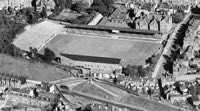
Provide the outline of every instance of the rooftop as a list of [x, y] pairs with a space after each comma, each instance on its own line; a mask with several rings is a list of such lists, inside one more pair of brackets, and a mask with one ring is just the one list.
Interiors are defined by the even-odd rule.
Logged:
[[98, 26], [100, 25], [96, 26], [81, 25], [80, 24], [76, 25], [78, 24], [68, 24], [67, 23], [66, 28], [71, 28], [84, 29], [97, 30], [102, 31], [106, 31], [106, 30], [111, 32], [113, 30], [119, 30], [120, 32], [127, 33], [143, 34], [146, 35], [153, 35], [157, 33], [161, 33], [158, 31], [143, 30], [132, 29], [130, 28], [120, 27], [106, 26]]
[[30, 93], [30, 90], [26, 89], [23, 89], [12, 87], [10, 89], [11, 92], [15, 92], [19, 93], [28, 94]]
[[120, 64], [121, 59], [113, 58], [100, 57], [94, 56], [88, 56], [82, 55], [68, 54], [59, 54], [65, 57], [76, 61], [80, 61], [93, 62], [101, 63], [116, 64]]

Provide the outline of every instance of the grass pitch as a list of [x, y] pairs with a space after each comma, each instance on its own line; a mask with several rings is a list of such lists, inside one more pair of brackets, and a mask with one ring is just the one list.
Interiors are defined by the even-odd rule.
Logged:
[[[59, 34], [53, 39], [52, 39], [46, 47], [48, 47], [58, 53], [62, 53], [75, 54], [82, 55], [95, 56], [104, 57], [117, 58], [121, 58], [122, 60], [122, 65], [128, 65], [126, 64], [137, 65], [143, 65], [145, 64], [145, 60], [151, 55], [158, 51], [158, 49], [160, 45], [160, 43], [145, 42], [139, 41], [120, 40], [114, 39], [106, 39], [91, 37], [86, 37], [83, 35], [73, 35], [63, 34]], [[42, 52], [43, 48], [40, 52]]]

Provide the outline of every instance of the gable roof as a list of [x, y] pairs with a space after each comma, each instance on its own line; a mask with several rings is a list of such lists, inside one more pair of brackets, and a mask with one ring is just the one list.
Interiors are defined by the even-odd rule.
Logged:
[[154, 16], [157, 21], [162, 21], [163, 20], [163, 16], [159, 14], [158, 14]]
[[147, 23], [151, 22], [150, 21], [148, 17], [149, 16], [145, 16], [144, 21]]
[[156, 19], [152, 19], [150, 22], [150, 24], [152, 24], [156, 23], [158, 26], [158, 23]]
[[79, 61], [91, 62], [102, 63], [115, 64], [119, 64], [121, 60], [122, 59], [115, 58], [111, 58], [101, 57], [89, 56], [81, 55], [67, 54], [61, 54], [59, 55], [63, 56], [72, 60]]
[[171, 17], [172, 16], [165, 16], [164, 20], [163, 18], [162, 21], [166, 22], [170, 22], [169, 21]]

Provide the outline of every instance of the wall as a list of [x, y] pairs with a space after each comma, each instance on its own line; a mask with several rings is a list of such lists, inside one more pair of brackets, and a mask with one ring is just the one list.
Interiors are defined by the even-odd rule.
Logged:
[[122, 67], [122, 66], [115, 64], [111, 64], [99, 63], [87, 62], [79, 61], [75, 61], [74, 64], [76, 66], [84, 66], [86, 68], [90, 68], [92, 73], [110, 73], [108, 74], [113, 73], [114, 70], [116, 69], [120, 69], [121, 71]]

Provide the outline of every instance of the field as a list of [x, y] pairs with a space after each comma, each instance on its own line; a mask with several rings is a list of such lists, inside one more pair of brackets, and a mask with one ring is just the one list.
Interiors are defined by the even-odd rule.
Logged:
[[76, 91], [88, 94], [95, 95], [96, 96], [106, 98], [104, 99], [114, 100], [114, 97], [106, 92], [97, 87], [92, 84], [88, 82], [84, 82], [72, 88], [73, 91]]
[[[86, 37], [83, 35], [70, 35], [58, 34], [55, 38], [51, 40], [47, 46], [48, 47], [53, 50], [59, 54], [60, 53], [74, 54], [81, 55], [95, 56], [104, 57], [117, 58], [121, 58], [122, 60], [122, 65], [128, 65], [126, 64], [137, 65], [144, 65], [147, 58], [154, 53], [157, 52], [160, 45], [159, 43], [148, 42], [136, 41], [123, 40], [111, 39], [106, 39], [90, 37]], [[42, 50], [39, 52], [43, 52]]]
[[16, 59], [9, 56], [0, 54], [0, 71], [3, 72], [12, 73], [10, 74], [19, 75], [28, 76], [28, 79], [42, 81], [54, 81], [59, 79], [63, 79], [69, 77], [70, 75], [66, 72], [58, 68], [52, 66], [46, 65], [48, 64], [35, 63], [21, 59]]

